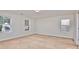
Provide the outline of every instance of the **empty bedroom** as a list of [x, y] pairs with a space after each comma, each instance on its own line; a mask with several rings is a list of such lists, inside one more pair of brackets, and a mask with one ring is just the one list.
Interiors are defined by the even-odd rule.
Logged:
[[79, 16], [76, 10], [0, 10], [0, 49], [77, 49], [79, 44], [78, 38], [77, 35], [78, 32], [77, 31], [78, 26], [77, 25], [78, 18]]

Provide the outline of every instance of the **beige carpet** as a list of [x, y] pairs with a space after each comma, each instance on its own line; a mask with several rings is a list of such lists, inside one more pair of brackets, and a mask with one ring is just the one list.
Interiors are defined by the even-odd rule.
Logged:
[[3, 48], [8, 49], [26, 49], [24, 48], [29, 49], [72, 49], [77, 48], [75, 45], [75, 44], [72, 39], [68, 39], [64, 38], [55, 37], [43, 35], [32, 35], [24, 37], [23, 37], [10, 40], [0, 42], [0, 48], [5, 49]]

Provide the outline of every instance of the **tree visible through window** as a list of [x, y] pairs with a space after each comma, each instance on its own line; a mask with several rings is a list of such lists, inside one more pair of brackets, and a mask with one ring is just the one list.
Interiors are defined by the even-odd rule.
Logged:
[[2, 25], [6, 23], [10, 24], [10, 18], [4, 16], [0, 16], [0, 31], [2, 31]]

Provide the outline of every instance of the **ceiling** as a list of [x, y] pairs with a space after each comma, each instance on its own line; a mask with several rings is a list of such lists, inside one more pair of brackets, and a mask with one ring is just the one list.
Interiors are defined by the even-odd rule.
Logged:
[[52, 17], [50, 16], [54, 17], [52, 16], [58, 16], [68, 14], [73, 14], [77, 12], [74, 10], [41, 10], [38, 12], [33, 11], [35, 10], [0, 10], [0, 12], [8, 13], [13, 14], [20, 15], [24, 15], [31, 18], [39, 18]]

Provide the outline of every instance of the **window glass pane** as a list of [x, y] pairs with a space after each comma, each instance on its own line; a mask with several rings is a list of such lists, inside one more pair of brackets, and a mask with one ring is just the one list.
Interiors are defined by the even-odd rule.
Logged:
[[10, 24], [10, 19], [7, 17], [3, 17], [4, 21], [4, 23], [6, 23]]
[[10, 24], [10, 19], [6, 19], [5, 18], [4, 23], [6, 23]]
[[0, 21], [4, 19], [2, 18], [4, 17], [0, 16]]
[[0, 24], [3, 24], [3, 21], [0, 21]]
[[62, 20], [61, 21], [61, 25], [70, 25], [70, 19], [64, 19]]
[[3, 18], [4, 17], [0, 16], [0, 24], [3, 24]]
[[29, 26], [29, 20], [25, 20], [25, 26]]
[[0, 25], [0, 32], [2, 29], [2, 25]]
[[10, 24], [10, 18], [4, 16], [0, 16], [0, 32], [2, 29], [2, 25], [6, 23]]

